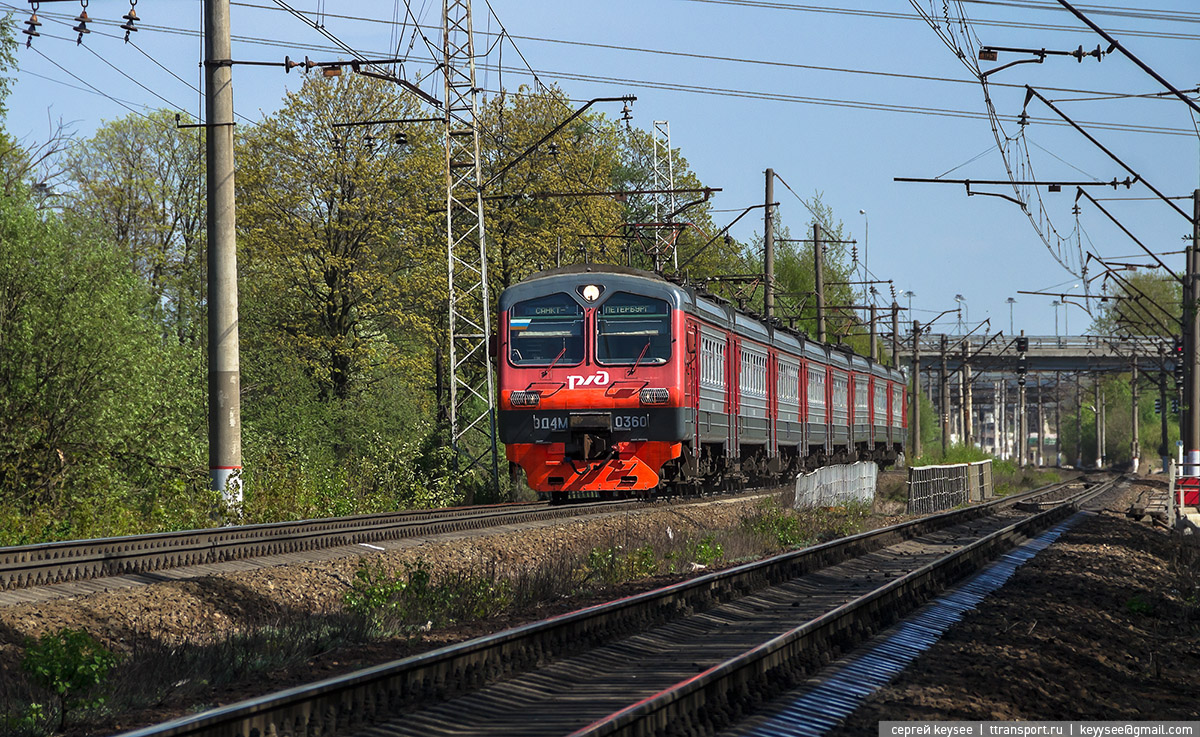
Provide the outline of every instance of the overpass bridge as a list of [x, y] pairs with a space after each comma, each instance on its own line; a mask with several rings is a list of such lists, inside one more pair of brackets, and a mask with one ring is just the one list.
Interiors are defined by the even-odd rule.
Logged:
[[[920, 388], [937, 409], [935, 413], [950, 443], [967, 442], [978, 445], [1003, 458], [1025, 458], [1034, 463], [1053, 463], [1058, 459], [1062, 407], [1088, 406], [1095, 418], [1094, 434], [1078, 456], [1062, 462], [1102, 465], [1105, 461], [1107, 410], [1116, 408], [1094, 377], [1103, 373], [1132, 373], [1135, 366], [1142, 381], [1135, 382], [1131, 400], [1137, 405], [1139, 383], [1143, 391], [1164, 401], [1179, 397], [1169, 377], [1176, 363], [1170, 338], [1115, 338], [1103, 336], [1027, 336], [1025, 384], [1018, 382], [1018, 355], [1015, 336], [922, 334], [917, 342]], [[910, 373], [913, 368], [913, 342], [911, 334], [899, 345], [898, 364]], [[1145, 457], [1156, 457], [1155, 449], [1141, 449], [1134, 433], [1134, 452]], [[1075, 428], [1063, 428], [1072, 438], [1085, 435], [1076, 414]]]
[[[1173, 371], [1174, 365], [1170, 340], [1163, 338], [1117, 338], [1102, 336], [1025, 336], [1028, 341], [1025, 364], [1029, 372], [1129, 372], [1136, 361], [1140, 372]], [[920, 368], [922, 372], [941, 368], [943, 349], [948, 370], [956, 373], [966, 362], [974, 372], [995, 372], [1015, 375], [1019, 359], [1014, 337], [1001, 334], [963, 336], [959, 335], [922, 333], [918, 341]], [[899, 366], [912, 371], [913, 342], [911, 334], [899, 342]]]

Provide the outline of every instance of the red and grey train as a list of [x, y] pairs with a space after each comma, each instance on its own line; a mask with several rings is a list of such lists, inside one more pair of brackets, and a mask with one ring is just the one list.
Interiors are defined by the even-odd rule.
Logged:
[[652, 273], [616, 266], [594, 264], [558, 268], [536, 274], [503, 292], [499, 304], [499, 432], [510, 462], [520, 465], [531, 488], [552, 497], [628, 495], [664, 488], [686, 491], [789, 476], [827, 464], [869, 459], [887, 465], [902, 452], [906, 438], [907, 388], [902, 374], [847, 349], [807, 339], [805, 334], [761, 322], [714, 297], [668, 281]]

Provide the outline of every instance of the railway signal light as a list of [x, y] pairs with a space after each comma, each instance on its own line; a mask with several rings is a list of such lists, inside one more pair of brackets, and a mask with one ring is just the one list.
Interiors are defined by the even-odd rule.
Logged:
[[1021, 336], [1016, 338], [1016, 350], [1020, 353], [1025, 353], [1028, 349], [1028, 337]]
[[1154, 411], [1156, 415], [1161, 414], [1162, 408], [1162, 403], [1160, 398], [1155, 398], [1154, 403]]

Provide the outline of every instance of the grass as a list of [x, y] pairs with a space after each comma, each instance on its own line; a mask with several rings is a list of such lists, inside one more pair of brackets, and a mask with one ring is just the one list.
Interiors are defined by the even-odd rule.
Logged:
[[[305, 666], [319, 656], [345, 648], [384, 642], [410, 643], [414, 648], [429, 630], [481, 622], [504, 616], [537, 618], [539, 606], [560, 604], [578, 596], [590, 601], [627, 593], [629, 586], [653, 585], [658, 577], [663, 584], [687, 574], [805, 546], [862, 530], [870, 514], [866, 505], [796, 511], [766, 501], [746, 513], [736, 524], [725, 528], [596, 541], [572, 554], [550, 557], [520, 570], [501, 570], [492, 564], [435, 576], [424, 563], [391, 569], [365, 561], [347, 588], [342, 610], [322, 613], [290, 612], [273, 622], [214, 637], [199, 636], [184, 642], [167, 642], [148, 634], [135, 634], [126, 640], [121, 660], [110, 669], [96, 693], [104, 697], [76, 710], [70, 721], [76, 731], [118, 715], [173, 704], [206, 704], [222, 689]], [[16, 668], [0, 671], [0, 712], [34, 718], [0, 720], [0, 736], [41, 737], [55, 732], [55, 714], [40, 713], [34, 705], [45, 702], [29, 675]]]
[[106, 671], [89, 694], [92, 698], [67, 712], [46, 701], [46, 689], [27, 673], [11, 669], [0, 670], [0, 735], [7, 737], [40, 737], [60, 733], [64, 721], [68, 732], [95, 732], [84, 725], [97, 724], [114, 715], [159, 707], [172, 702], [201, 703], [216, 690], [283, 669], [301, 666], [316, 656], [342, 647], [369, 641], [362, 618], [346, 613], [315, 614], [295, 612], [274, 623], [223, 636], [196, 639], [186, 642], [166, 642], [148, 633], [130, 635], [120, 661]]

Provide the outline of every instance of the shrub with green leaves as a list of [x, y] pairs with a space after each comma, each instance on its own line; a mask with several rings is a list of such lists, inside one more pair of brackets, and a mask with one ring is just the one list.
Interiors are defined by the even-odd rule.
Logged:
[[713, 534], [708, 534], [695, 541], [689, 541], [687, 556], [694, 562], [704, 566], [711, 566], [723, 558], [724, 554], [723, 547]]
[[650, 545], [644, 545], [629, 552], [624, 552], [622, 546], [610, 546], [606, 548], [595, 548], [590, 551], [587, 562], [588, 569], [596, 574], [606, 583], [615, 584], [648, 577], [657, 573], [659, 566], [655, 549]]
[[458, 622], [485, 619], [503, 612], [513, 603], [512, 585], [506, 580], [467, 572], [455, 572], [435, 580], [422, 562], [395, 572], [388, 572], [380, 565], [364, 561], [356, 571], [354, 581], [343, 599], [347, 610], [366, 618], [372, 627], [383, 632], [412, 632], [449, 625]]
[[757, 513], [744, 519], [743, 525], [746, 530], [779, 548], [784, 550], [802, 547], [812, 542], [802, 529], [799, 518], [774, 505], [764, 505], [758, 509]]
[[78, 708], [95, 708], [104, 704], [104, 698], [97, 693], [106, 682], [109, 671], [118, 663], [118, 658], [85, 630], [64, 629], [45, 634], [36, 640], [28, 640], [22, 666], [36, 685], [46, 690], [57, 703], [58, 728], [61, 729], [69, 712]]

